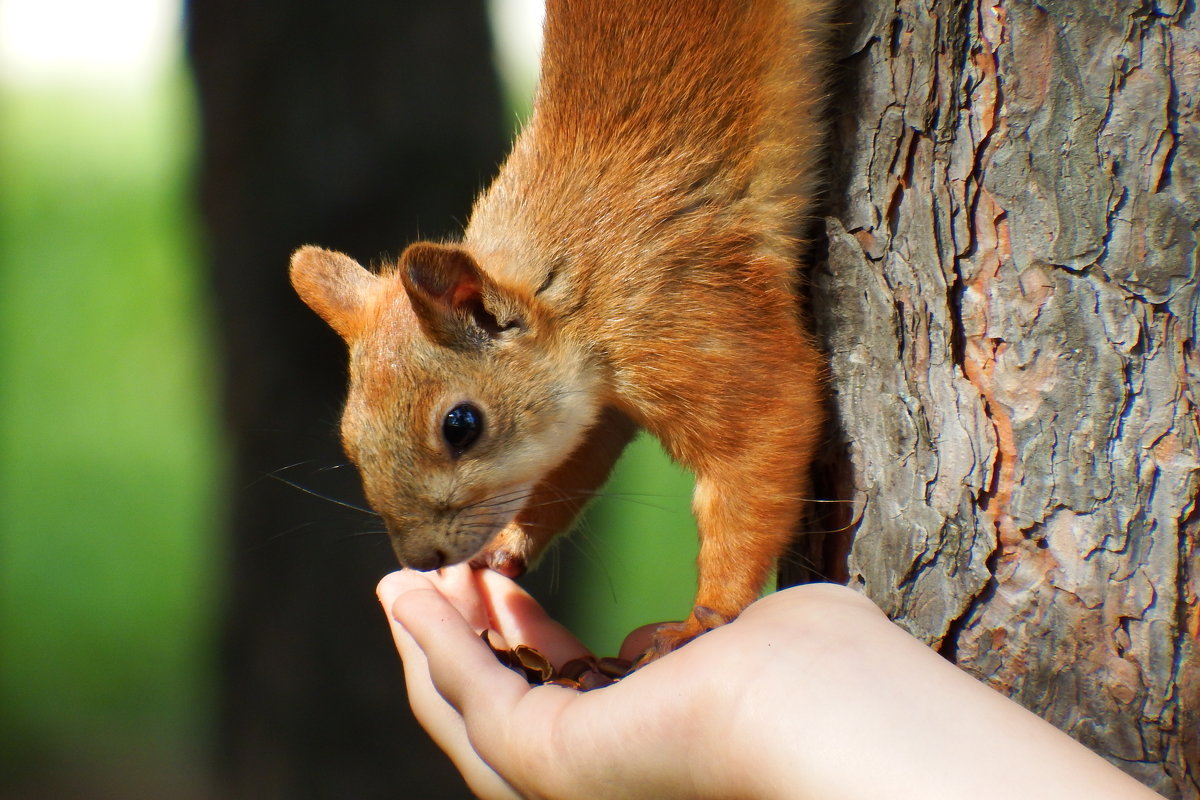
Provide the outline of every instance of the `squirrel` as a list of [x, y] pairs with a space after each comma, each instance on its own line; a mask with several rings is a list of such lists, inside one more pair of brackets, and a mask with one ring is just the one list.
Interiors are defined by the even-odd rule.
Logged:
[[367, 500], [383, 519], [400, 563], [423, 571], [465, 561], [515, 577], [574, 519], [639, 428], [651, 432], [696, 478], [693, 506], [701, 539], [695, 604], [687, 620], [657, 630], [650, 660], [737, 616], [760, 592], [797, 529], [810, 485], [808, 470], [823, 429], [823, 360], [801, 315], [797, 289], [802, 235], [819, 190], [826, 64], [833, 0], [547, 0], [540, 79], [531, 116], [491, 186], [479, 195], [460, 241], [411, 243], [395, 263], [372, 273], [344, 254], [305, 245], [292, 256], [290, 275], [296, 292], [349, 344], [350, 386], [340, 428], [344, 449], [361, 474]]

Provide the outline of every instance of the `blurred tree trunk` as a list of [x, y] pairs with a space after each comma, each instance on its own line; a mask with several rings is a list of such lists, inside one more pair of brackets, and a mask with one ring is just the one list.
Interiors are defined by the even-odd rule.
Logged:
[[835, 413], [849, 468], [834, 477], [837, 496], [850, 500], [848, 577], [902, 625], [964, 667], [1169, 797], [1200, 796], [1200, 605], [1197, 382], [1200, 335], [1196, 270], [1200, 147], [1200, 19], [1189, 0], [863, 0], [851, 6], [838, 107], [826, 266], [814, 278], [813, 307], [831, 356]]
[[474, 193], [489, 179], [505, 152], [507, 137], [482, 0], [433, 0], [380, 3], [373, 0], [194, 0], [187, 4], [190, 54], [199, 90], [202, 158], [199, 176], [223, 354], [228, 427], [232, 451], [231, 534], [217, 732], [224, 798], [423, 798], [468, 796], [456, 772], [412, 720], [405, 698], [399, 665], [372, 589], [396, 563], [384, 537], [353, 534], [381, 530], [376, 520], [304, 494], [272, 478], [284, 478], [341, 500], [362, 504], [356, 474], [344, 464], [335, 433], [344, 389], [346, 356], [341, 341], [292, 294], [286, 274], [289, 253], [300, 244], [317, 243], [353, 254], [365, 263], [377, 262], [417, 237], [447, 235], [466, 218]]

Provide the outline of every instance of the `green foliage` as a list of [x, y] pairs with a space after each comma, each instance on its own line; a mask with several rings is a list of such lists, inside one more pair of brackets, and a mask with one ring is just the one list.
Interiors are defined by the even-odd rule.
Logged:
[[644, 624], [685, 618], [690, 611], [695, 587], [695, 560], [698, 550], [696, 527], [690, 508], [693, 480], [689, 474], [670, 461], [652, 437], [642, 434], [631, 444], [602, 493], [568, 541], [557, 546], [579, 548], [590, 568], [559, 579], [568, 587], [566, 604], [570, 627], [595, 651], [603, 655], [615, 655], [626, 633]]
[[206, 338], [186, 182], [193, 133], [184, 82], [176, 78], [150, 95], [5, 89], [0, 127], [0, 459], [0, 717], [0, 747], [13, 760], [55, 748], [153, 748], [189, 738], [204, 725], [213, 617], [218, 444]]

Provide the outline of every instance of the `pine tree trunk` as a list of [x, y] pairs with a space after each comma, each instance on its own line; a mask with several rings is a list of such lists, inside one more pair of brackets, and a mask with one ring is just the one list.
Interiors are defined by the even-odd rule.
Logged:
[[286, 277], [289, 254], [301, 244], [320, 243], [374, 264], [421, 236], [449, 235], [505, 153], [507, 136], [482, 0], [255, 0], [193, 0], [187, 4], [190, 54], [197, 84], [202, 135], [199, 178], [215, 295], [231, 456], [228, 592], [224, 602], [216, 732], [222, 798], [444, 798], [469, 796], [461, 778], [410, 715], [396, 653], [373, 594], [375, 583], [397, 564], [377, 519], [305, 494], [285, 480], [340, 500], [363, 505], [357, 475], [342, 455], [335, 430], [345, 389], [345, 345], [295, 295]]
[[1200, 330], [1196, 273], [1200, 139], [1200, 20], [1193, 0], [863, 0], [847, 27], [834, 145], [827, 264], [813, 277], [812, 308], [831, 356], [836, 424], [848, 461], [836, 493], [850, 502], [849, 581], [872, 597], [898, 622], [953, 660], [1169, 797], [1200, 797], [1200, 570], [1198, 566], [1200, 435], [1197, 417]]

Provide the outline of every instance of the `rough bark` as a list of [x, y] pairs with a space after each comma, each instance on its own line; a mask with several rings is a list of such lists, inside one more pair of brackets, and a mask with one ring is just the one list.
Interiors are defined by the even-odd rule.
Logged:
[[849, 578], [899, 622], [966, 668], [1169, 797], [1200, 797], [1200, 570], [1197, 565], [1200, 432], [1197, 417], [1200, 327], [1196, 271], [1200, 150], [1200, 24], [1194, 0], [864, 0], [847, 28], [840, 97], [852, 98], [837, 114], [827, 265], [814, 276], [812, 303], [831, 357], [836, 423], [850, 464], [838, 492], [852, 502]]

